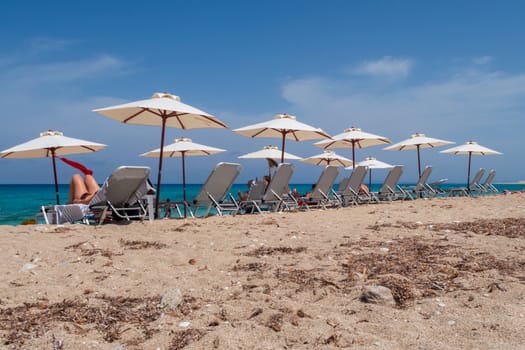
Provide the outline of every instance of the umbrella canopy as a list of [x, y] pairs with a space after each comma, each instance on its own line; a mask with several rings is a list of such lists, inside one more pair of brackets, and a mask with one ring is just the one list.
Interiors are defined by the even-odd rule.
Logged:
[[284, 162], [285, 154], [285, 140], [288, 139], [298, 141], [325, 139], [330, 139], [330, 136], [321, 129], [317, 128], [311, 126], [297, 121], [295, 116], [284, 114], [280, 114], [275, 116], [272, 120], [265, 122], [252, 125], [232, 130], [242, 135], [254, 138], [259, 137], [278, 138], [282, 139], [282, 143], [281, 162]]
[[[277, 148], [279, 147], [269, 145], [258, 151], [253, 152], [242, 155], [237, 158], [242, 159], [267, 159], [268, 163], [269, 177], [271, 177], [271, 168], [278, 165], [275, 161], [281, 159], [283, 155], [282, 151]], [[290, 160], [301, 160], [302, 158], [292, 154], [284, 152], [284, 158]]]
[[312, 164], [317, 165], [326, 165], [341, 166], [345, 167], [353, 164], [352, 160], [339, 155], [332, 151], [325, 151], [321, 154], [315, 155], [302, 160], [303, 162]]
[[63, 136], [62, 132], [50, 130], [40, 133], [40, 137], [0, 152], [0, 158], [43, 158], [52, 157], [54, 180], [55, 184], [56, 200], [57, 204], [60, 204], [58, 188], [58, 183], [56, 169], [56, 162], [55, 157], [73, 154], [77, 154], [95, 152], [107, 146], [106, 145], [89, 141]]
[[357, 166], [367, 166], [369, 169], [369, 188], [371, 188], [372, 180], [371, 178], [372, 174], [372, 169], [381, 169], [392, 168], [394, 165], [389, 164], [378, 160], [374, 157], [367, 157], [362, 161], [358, 163], [357, 162]]
[[168, 93], [155, 93], [150, 99], [142, 100], [100, 109], [92, 110], [95, 112], [124, 123], [146, 125], [161, 126], [161, 135], [156, 200], [156, 207], [155, 211], [158, 217], [158, 205], [160, 194], [164, 140], [165, 136], [165, 127], [171, 127], [184, 129], [201, 128], [226, 128], [228, 126], [213, 116], [196, 108], [181, 102], [180, 97], [172, 95]]
[[465, 144], [441, 151], [440, 153], [446, 153], [455, 155], [460, 154], [469, 155], [468, 162], [467, 190], [470, 186], [470, 179], [471, 159], [472, 155], [483, 155], [481, 156], [490, 155], [499, 155], [503, 154], [499, 152], [480, 145], [474, 141], [469, 141], [465, 143]]
[[432, 138], [428, 137], [421, 133], [417, 133], [412, 135], [409, 139], [404, 140], [400, 142], [384, 148], [384, 150], [397, 150], [399, 151], [404, 150], [408, 150], [417, 149], [418, 163], [418, 177], [422, 176], [421, 175], [420, 148], [432, 148], [442, 146], [449, 144], [453, 144], [454, 142]]
[[[355, 148], [362, 148], [384, 144], [390, 144], [391, 142], [388, 138], [381, 136], [365, 132], [359, 128], [351, 127], [352, 128], [345, 129], [343, 133], [333, 136], [331, 140], [324, 140], [313, 144], [316, 146], [324, 149], [345, 148], [352, 148], [352, 159], [355, 159]], [[355, 161], [351, 164], [355, 167]]]
[[[191, 139], [187, 138], [174, 139], [174, 143], [166, 146], [161, 150], [160, 148], [141, 154], [141, 156], [150, 157], [160, 157], [161, 155], [165, 157], [182, 157], [182, 169], [183, 191], [183, 196], [185, 202], [186, 200], [186, 187], [185, 164], [185, 156], [202, 156], [215, 154], [226, 151], [224, 149], [216, 148], [204, 145], [193, 143]], [[186, 215], [186, 205], [185, 207], [185, 217]]]

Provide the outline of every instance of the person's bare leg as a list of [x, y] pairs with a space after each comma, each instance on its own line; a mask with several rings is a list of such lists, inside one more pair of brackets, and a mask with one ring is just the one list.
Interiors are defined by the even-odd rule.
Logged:
[[95, 194], [100, 188], [98, 184], [92, 175], [86, 175], [84, 181], [87, 189], [90, 194]]
[[74, 174], [71, 179], [70, 183], [69, 192], [68, 202], [71, 203], [75, 203], [79, 202], [83, 194], [89, 193], [83, 178], [78, 174]]

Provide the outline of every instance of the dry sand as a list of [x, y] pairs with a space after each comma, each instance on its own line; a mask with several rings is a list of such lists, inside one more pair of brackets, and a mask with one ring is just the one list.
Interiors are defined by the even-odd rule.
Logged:
[[[0, 269], [0, 348], [15, 349], [418, 349], [524, 349], [525, 342], [525, 194], [479, 198], [455, 198], [409, 201], [336, 209], [291, 213], [160, 221], [95, 227], [81, 225], [0, 227], [1, 264]], [[391, 290], [396, 303], [367, 303], [360, 300], [364, 285], [383, 285]]]

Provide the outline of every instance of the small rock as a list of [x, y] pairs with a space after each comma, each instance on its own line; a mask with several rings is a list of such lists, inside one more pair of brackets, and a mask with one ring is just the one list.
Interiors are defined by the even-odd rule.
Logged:
[[183, 321], [179, 323], [179, 327], [184, 328], [186, 328], [190, 326], [190, 322], [188, 321]]
[[436, 304], [440, 307], [444, 307], [447, 305], [443, 303], [441, 303]]
[[161, 308], [166, 308], [170, 310], [173, 310], [177, 308], [179, 304], [183, 301], [183, 296], [181, 291], [177, 288], [178, 289], [168, 290], [166, 291], [161, 298], [161, 300], [159, 306]]
[[28, 272], [32, 270], [38, 266], [36, 265], [31, 263], [27, 263], [23, 265], [22, 269], [24, 272]]
[[446, 323], [450, 326], [452, 326], [456, 324], [456, 321], [452, 320], [450, 320]]
[[390, 289], [383, 286], [370, 285], [362, 287], [362, 293], [360, 299], [362, 302], [369, 303], [388, 305], [395, 305], [395, 302], [392, 293]]
[[383, 247], [382, 246], [379, 250], [382, 252], [389, 252], [389, 248]]

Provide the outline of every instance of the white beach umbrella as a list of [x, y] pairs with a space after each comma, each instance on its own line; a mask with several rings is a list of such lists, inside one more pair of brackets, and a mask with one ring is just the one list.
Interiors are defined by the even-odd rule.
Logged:
[[384, 150], [397, 150], [399, 151], [404, 150], [408, 150], [417, 149], [418, 163], [418, 178], [421, 174], [420, 148], [432, 148], [442, 146], [449, 144], [453, 144], [454, 142], [432, 138], [428, 137], [421, 133], [417, 133], [412, 135], [409, 139], [404, 140], [400, 142], [384, 148]]
[[[372, 179], [371, 180], [372, 174], [372, 169], [381, 169], [392, 168], [394, 165], [389, 164], [378, 160], [374, 157], [367, 157], [362, 161], [357, 163], [357, 166], [367, 166], [369, 169], [369, 188], [371, 187]], [[351, 168], [347, 168], [345, 169], [349, 169]]]
[[[333, 136], [331, 140], [325, 140], [317, 142], [313, 145], [324, 149], [347, 148], [352, 148], [352, 159], [355, 159], [355, 148], [362, 148], [384, 144], [389, 144], [392, 142], [388, 138], [362, 131], [360, 128], [352, 127], [351, 128], [345, 129], [343, 133]], [[355, 162], [353, 162], [351, 166], [355, 167]]]
[[[271, 168], [278, 165], [275, 161], [281, 159], [283, 155], [282, 151], [277, 148], [279, 147], [269, 145], [258, 151], [253, 152], [242, 155], [237, 158], [242, 159], [266, 159], [268, 162], [269, 177], [271, 177]], [[293, 160], [301, 160], [302, 158], [292, 154], [284, 152], [284, 159]]]
[[195, 128], [226, 128], [228, 126], [215, 117], [207, 113], [189, 105], [182, 103], [179, 97], [166, 93], [155, 93], [150, 99], [142, 100], [104, 108], [92, 110], [95, 112], [124, 123], [157, 126], [161, 126], [160, 154], [159, 159], [156, 199], [156, 207], [155, 212], [158, 217], [158, 204], [160, 196], [161, 179], [163, 159], [163, 152], [165, 133], [165, 128], [168, 127], [180, 128], [185, 130]]
[[160, 148], [141, 154], [141, 156], [150, 157], [171, 157], [182, 157], [182, 169], [183, 191], [183, 196], [185, 202], [186, 200], [186, 187], [185, 164], [185, 156], [204, 156], [224, 152], [224, 149], [217, 148], [199, 144], [193, 143], [191, 139], [187, 138], [174, 139], [174, 143], [166, 146], [161, 150]]
[[321, 129], [317, 128], [311, 126], [297, 121], [295, 116], [293, 116], [286, 114], [280, 114], [275, 116], [272, 120], [232, 130], [238, 133], [245, 136], [254, 138], [259, 137], [278, 138], [282, 139], [281, 162], [284, 162], [285, 154], [285, 140], [288, 139], [298, 141], [325, 139], [330, 139], [330, 136]]
[[474, 141], [469, 141], [465, 143], [465, 144], [441, 151], [440, 153], [446, 153], [455, 155], [460, 154], [468, 155], [468, 167], [467, 186], [467, 190], [470, 185], [470, 179], [471, 159], [472, 155], [483, 155], [481, 156], [490, 155], [499, 155], [503, 154], [499, 152], [480, 145]]
[[95, 152], [107, 146], [106, 145], [89, 141], [63, 136], [62, 132], [49, 130], [45, 132], [40, 133], [40, 137], [34, 139], [24, 143], [5, 150], [0, 153], [0, 158], [52, 158], [53, 170], [57, 204], [60, 204], [58, 188], [58, 184], [56, 168], [56, 162], [55, 158], [58, 156]]
[[301, 160], [306, 163], [317, 165], [326, 165], [341, 166], [345, 167], [353, 164], [352, 160], [339, 155], [332, 151], [325, 151], [321, 154], [315, 155]]

